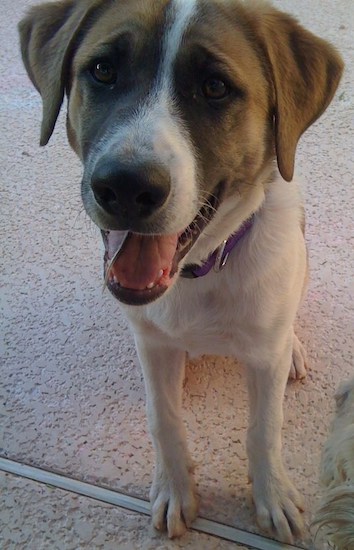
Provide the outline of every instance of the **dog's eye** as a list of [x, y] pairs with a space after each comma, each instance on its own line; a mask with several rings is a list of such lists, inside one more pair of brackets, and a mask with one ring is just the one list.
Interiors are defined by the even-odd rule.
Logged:
[[216, 77], [210, 77], [203, 82], [202, 88], [202, 92], [205, 97], [210, 100], [219, 100], [223, 99], [228, 96], [230, 92], [229, 88], [226, 83], [222, 80]]
[[110, 85], [115, 83], [117, 79], [117, 74], [116, 70], [112, 64], [108, 61], [99, 61], [95, 62], [91, 70], [91, 73], [94, 79], [100, 83]]

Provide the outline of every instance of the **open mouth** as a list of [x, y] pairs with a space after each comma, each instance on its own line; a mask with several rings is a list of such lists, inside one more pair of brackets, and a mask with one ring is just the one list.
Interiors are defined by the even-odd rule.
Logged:
[[178, 274], [178, 268], [181, 261], [194, 245], [198, 238], [215, 214], [220, 201], [220, 185], [215, 194], [211, 195], [192, 222], [185, 230], [177, 234], [169, 235], [155, 235], [141, 234], [125, 231], [105, 230], [101, 231], [105, 246], [104, 263], [104, 273], [106, 284], [111, 293], [121, 302], [130, 305], [142, 305], [150, 303], [160, 297], [173, 283]]

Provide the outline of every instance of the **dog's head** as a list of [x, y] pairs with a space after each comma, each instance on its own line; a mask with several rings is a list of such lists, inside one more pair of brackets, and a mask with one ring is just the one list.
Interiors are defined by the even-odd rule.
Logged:
[[330, 45], [305, 30], [292, 18], [262, 3], [215, 0], [65, 0], [34, 7], [20, 24], [22, 53], [28, 73], [43, 98], [42, 145], [49, 141], [65, 92], [68, 97], [67, 131], [70, 143], [84, 163], [82, 191], [84, 205], [91, 218], [103, 231], [109, 260], [126, 237], [120, 254], [111, 267], [109, 284], [114, 294], [124, 302], [142, 304], [157, 298], [173, 283], [186, 256], [212, 218], [223, 215], [221, 206], [232, 194], [242, 200], [276, 156], [280, 173], [286, 181], [292, 179], [296, 145], [301, 135], [324, 111], [336, 90], [342, 70], [342, 60]]

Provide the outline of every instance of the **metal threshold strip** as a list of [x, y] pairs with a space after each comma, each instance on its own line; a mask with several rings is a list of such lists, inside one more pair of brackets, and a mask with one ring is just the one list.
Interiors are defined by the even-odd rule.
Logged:
[[[150, 515], [150, 507], [147, 501], [98, 486], [94, 485], [38, 468], [0, 457], [0, 471], [6, 472], [12, 474], [61, 489], [94, 499], [135, 512]], [[192, 529], [199, 532], [211, 535], [233, 542], [245, 545], [257, 550], [296, 550], [300, 547], [280, 543], [259, 535], [251, 533], [207, 519], [199, 518], [193, 524]]]

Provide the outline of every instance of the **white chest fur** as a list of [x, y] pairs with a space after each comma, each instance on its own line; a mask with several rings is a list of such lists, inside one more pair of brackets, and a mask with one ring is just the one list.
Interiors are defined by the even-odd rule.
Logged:
[[220, 273], [210, 272], [207, 276], [193, 280], [180, 278], [176, 285], [161, 300], [144, 307], [126, 307], [126, 312], [135, 332], [148, 330], [151, 338], [160, 342], [164, 340], [175, 347], [188, 351], [191, 355], [210, 354], [233, 355], [242, 360], [256, 353], [253, 342], [256, 337], [261, 354], [261, 335], [273, 333], [276, 339], [283, 326], [287, 327], [293, 323], [303, 287], [306, 268], [306, 251], [300, 221], [302, 215], [300, 197], [295, 184], [287, 184], [281, 181], [272, 184], [253, 226], [232, 252], [225, 268]]

